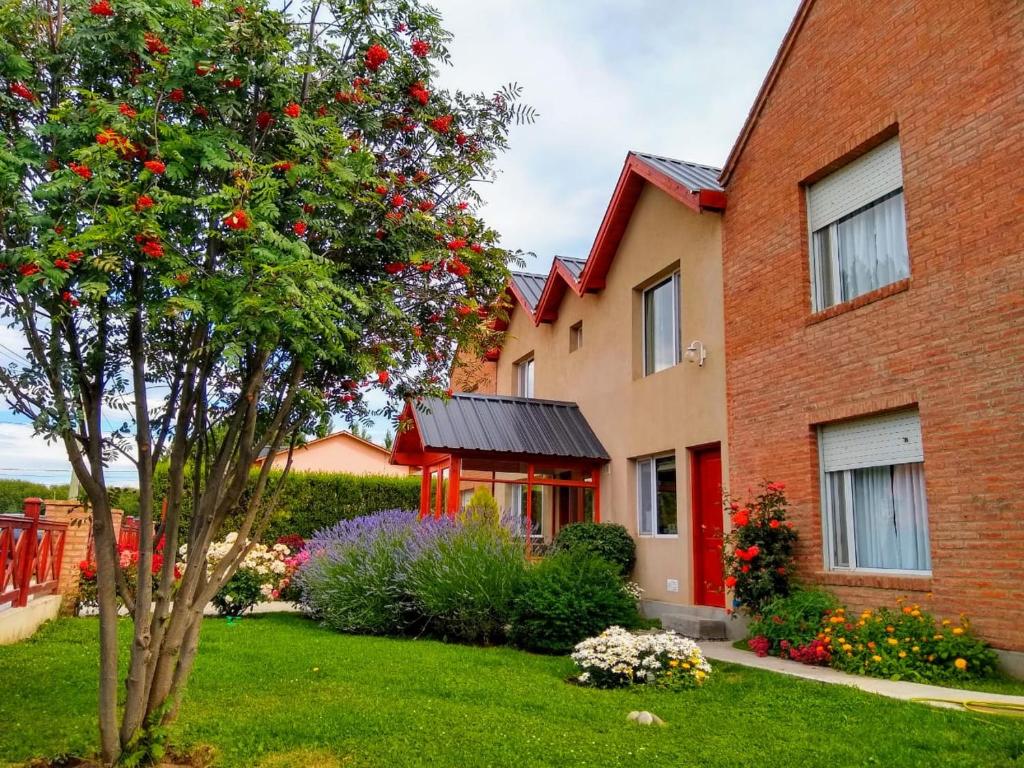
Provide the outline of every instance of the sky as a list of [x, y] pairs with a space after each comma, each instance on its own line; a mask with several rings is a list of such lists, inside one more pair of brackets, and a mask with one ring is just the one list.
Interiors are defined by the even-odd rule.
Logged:
[[[453, 66], [442, 71], [441, 84], [449, 88], [492, 93], [505, 83], [516, 82], [524, 88], [524, 100], [540, 113], [536, 123], [512, 129], [509, 152], [498, 161], [498, 180], [481, 186], [483, 218], [501, 234], [503, 246], [533, 253], [525, 269], [546, 273], [554, 254], [586, 258], [629, 149], [717, 166], [724, 162], [799, 3], [794, 0], [433, 0], [454, 38], [450, 48]], [[0, 409], [0, 478], [16, 477], [50, 483], [67, 482], [69, 470], [63, 448], [35, 436], [22, 418]], [[18, 335], [0, 327], [0, 361], [9, 362], [22, 346]], [[110, 484], [131, 484], [132, 466], [124, 458], [110, 465]], [[381, 442], [389, 425], [379, 421], [371, 430], [371, 436]]]

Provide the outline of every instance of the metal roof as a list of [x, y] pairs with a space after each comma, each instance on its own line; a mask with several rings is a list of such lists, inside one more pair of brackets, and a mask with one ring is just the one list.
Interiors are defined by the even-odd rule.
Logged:
[[578, 280], [586, 264], [586, 260], [569, 257], [557, 256], [555, 258], [565, 265], [575, 280]]
[[702, 189], [718, 191], [724, 191], [718, 180], [721, 173], [720, 169], [708, 166], [640, 152], [633, 151], [629, 153], [638, 158], [651, 167], [683, 185], [692, 192], [698, 192]]
[[609, 456], [575, 403], [495, 395], [455, 394], [450, 399], [426, 398], [416, 404], [416, 420], [424, 450], [433, 452], [474, 451], [609, 461]]
[[512, 271], [511, 276], [512, 280], [524, 299], [528, 303], [531, 313], [535, 309], [543, 291], [547, 277], [546, 275], [540, 275], [529, 273]]

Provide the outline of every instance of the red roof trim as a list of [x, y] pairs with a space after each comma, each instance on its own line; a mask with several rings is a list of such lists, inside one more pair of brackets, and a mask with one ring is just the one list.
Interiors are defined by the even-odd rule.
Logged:
[[762, 112], [768, 97], [778, 79], [781, 70], [808, 15], [814, 0], [803, 0], [800, 5], [771, 65], [738, 136], [730, 152], [719, 178], [721, 185], [726, 187], [731, 177]]

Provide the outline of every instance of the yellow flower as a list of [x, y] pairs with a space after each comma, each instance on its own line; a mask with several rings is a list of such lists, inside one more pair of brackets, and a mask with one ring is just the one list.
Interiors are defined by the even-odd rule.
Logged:
[[682, 667], [685, 670], [689, 670], [691, 667], [692, 666], [688, 663], [684, 663], [683, 662]]
[[944, 639], [944, 635], [940, 634], [936, 634], [933, 638], [935, 640], [940, 640]]
[[918, 653], [920, 649], [919, 646], [915, 645], [914, 645], [911, 650], [916, 653], [917, 651]]
[[837, 638], [837, 642], [842, 643], [846, 643], [846, 638], [844, 637], [840, 637], [842, 638]]
[[706, 677], [706, 673], [701, 670], [696, 670], [694, 676], [698, 682], [703, 682]]
[[886, 630], [887, 633], [891, 633], [895, 631], [895, 628], [891, 625], [887, 625]]
[[911, 615], [915, 617], [920, 617], [921, 613], [920, 610], [915, 609], [911, 611]]
[[876, 662], [880, 662], [882, 661], [882, 657], [878, 655], [874, 655], [873, 657], [872, 655], [872, 660]]
[[669, 662], [670, 667], [677, 667], [679, 663], [677, 660], [674, 659]]
[[962, 671], [967, 669], [969, 663], [965, 659], [961, 658], [957, 658], [954, 663], [954, 665], [957, 669]]
[[893, 646], [898, 645], [899, 641], [898, 639], [894, 638], [888, 638], [887, 640], [888, 644]]
[[904, 658], [907, 656], [906, 652], [901, 650], [898, 654], [899, 658]]
[[842, 649], [843, 651], [848, 653], [852, 651], [852, 646], [848, 644], [843, 644]]
[[942, 623], [942, 626], [950, 626], [948, 625], [952, 622], [948, 619], [943, 619], [941, 623]]
[[958, 636], [963, 634], [964, 631], [962, 627], [956, 627], [952, 630], [953, 634]]

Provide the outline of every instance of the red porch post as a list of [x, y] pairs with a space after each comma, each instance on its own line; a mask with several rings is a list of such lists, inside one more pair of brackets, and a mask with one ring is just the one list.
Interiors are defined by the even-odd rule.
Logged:
[[429, 514], [430, 502], [430, 489], [432, 473], [432, 468], [428, 465], [421, 468], [421, 484], [419, 518], [422, 519]]
[[458, 511], [460, 492], [461, 458], [453, 456], [451, 460], [449, 475], [447, 510], [449, 517], [454, 517]]
[[528, 555], [532, 549], [532, 494], [534, 474], [534, 466], [531, 462], [527, 467], [526, 506], [525, 510], [526, 512], [525, 531], [526, 539], [526, 551]]
[[601, 521], [600, 508], [600, 479], [601, 471], [598, 467], [591, 471], [591, 480], [593, 484], [593, 498], [594, 502], [593, 509], [593, 522], [598, 523]]

